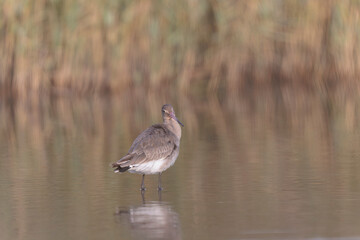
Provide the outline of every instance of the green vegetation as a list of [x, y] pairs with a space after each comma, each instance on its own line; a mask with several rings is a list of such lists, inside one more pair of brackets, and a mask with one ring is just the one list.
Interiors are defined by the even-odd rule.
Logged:
[[47, 93], [73, 91], [80, 94], [108, 91], [115, 93], [131, 89], [141, 89], [145, 91], [159, 90], [160, 85], [164, 86], [163, 91], [173, 91], [178, 88], [182, 93], [201, 94], [223, 91], [235, 95], [241, 90], [249, 87], [254, 88], [291, 86], [308, 89], [329, 91], [340, 86], [352, 88], [358, 85], [360, 46], [360, 1], [356, 0], [304, 0], [282, 1], [278, 0], [230, 1], [203, 0], [191, 1], [110, 0], [106, 1], [64, 0], [0, 0], [0, 74], [1, 94], [14, 93], [25, 96], [34, 92], [42, 92]]

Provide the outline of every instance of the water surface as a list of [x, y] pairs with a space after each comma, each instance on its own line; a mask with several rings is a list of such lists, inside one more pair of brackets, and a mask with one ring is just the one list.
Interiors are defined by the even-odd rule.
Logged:
[[[95, 98], [66, 98], [5, 101], [0, 104], [0, 224], [1, 239], [236, 239], [355, 239], [360, 237], [360, 146], [359, 101], [346, 99], [332, 101], [317, 97], [263, 94], [249, 98], [220, 100], [212, 99], [202, 102], [183, 99], [150, 98], [146, 100], [134, 100], [129, 97]], [[160, 108], [165, 101], [173, 104], [177, 115], [184, 125], [179, 158], [173, 167], [164, 173], [162, 177], [164, 190], [159, 197], [157, 190], [157, 176], [146, 176], [147, 191], [143, 197], [139, 190], [142, 176], [133, 174], [114, 174], [108, 165], [125, 154], [135, 137], [148, 126], [161, 120]]]

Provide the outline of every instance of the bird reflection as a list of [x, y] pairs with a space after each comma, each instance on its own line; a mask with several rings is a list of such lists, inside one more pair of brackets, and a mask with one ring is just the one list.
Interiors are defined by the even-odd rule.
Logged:
[[[138, 206], [132, 206], [125, 208], [119, 208], [115, 215], [119, 216], [120, 223], [126, 222], [130, 224], [127, 225], [131, 233], [135, 239], [182, 239], [181, 234], [181, 230], [180, 223], [178, 215], [167, 202], [155, 201], [145, 202], [145, 197], [142, 193], [143, 204]], [[159, 199], [161, 199], [161, 192], [159, 192]]]

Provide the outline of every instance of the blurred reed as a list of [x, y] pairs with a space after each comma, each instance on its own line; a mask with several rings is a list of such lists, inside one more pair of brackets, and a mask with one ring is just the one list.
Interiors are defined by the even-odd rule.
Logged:
[[84, 94], [98, 92], [119, 92], [131, 89], [141, 89], [147, 92], [158, 90], [169, 92], [179, 89], [183, 93], [197, 95], [222, 92], [236, 95], [243, 89], [254, 88], [291, 86], [320, 91], [330, 91], [340, 86], [355, 88], [358, 84], [360, 47], [359, 0], [304, 1], [300, 0], [288, 1], [268, 0], [240, 1], [227, 1], [205, 0], [190, 1], [110, 0], [105, 1], [43, 0], [0, 0], [0, 74], [1, 94], [14, 93], [23, 96], [36, 92], [48, 93], [73, 91], [78, 94]]

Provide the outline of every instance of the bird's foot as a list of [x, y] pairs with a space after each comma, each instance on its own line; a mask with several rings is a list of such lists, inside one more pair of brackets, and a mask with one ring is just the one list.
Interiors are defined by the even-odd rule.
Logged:
[[158, 191], [162, 191], [164, 189], [162, 187], [158, 187]]

